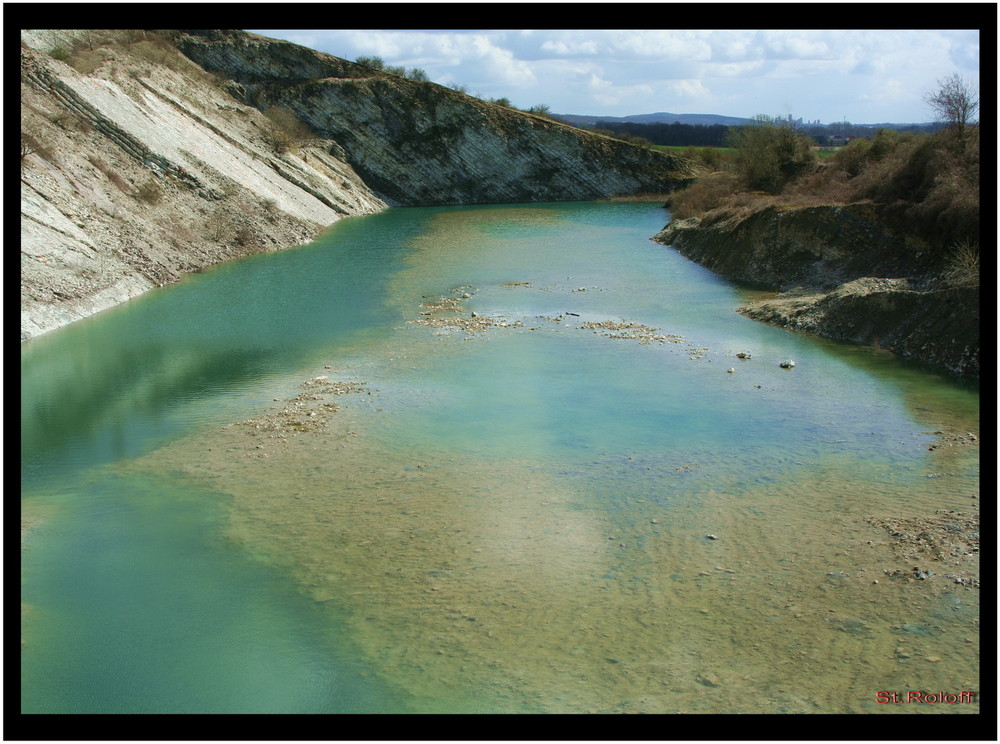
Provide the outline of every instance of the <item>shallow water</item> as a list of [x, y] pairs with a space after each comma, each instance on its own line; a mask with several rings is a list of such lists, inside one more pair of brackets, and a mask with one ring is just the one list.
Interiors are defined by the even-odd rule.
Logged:
[[[823, 341], [758, 324], [732, 312], [749, 294], [650, 240], [668, 218], [656, 204], [602, 203], [410, 209], [342, 221], [310, 246], [227, 265], [24, 345], [22, 354], [23, 710], [35, 712], [728, 712], [847, 713], [977, 712], [979, 706], [886, 705], [875, 702], [878, 691], [978, 691], [978, 590], [952, 583], [937, 564], [931, 581], [891, 578], [884, 571], [907, 571], [909, 558], [865, 517], [929, 517], [941, 510], [978, 513], [978, 444], [931, 448], [944, 435], [978, 432], [978, 391], [879, 352]], [[624, 331], [586, 325], [608, 322], [635, 324]]]

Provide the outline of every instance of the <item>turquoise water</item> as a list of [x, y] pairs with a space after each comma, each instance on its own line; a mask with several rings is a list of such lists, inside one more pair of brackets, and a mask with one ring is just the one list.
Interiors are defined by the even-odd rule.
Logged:
[[[940, 583], [893, 584], [881, 572], [907, 562], [864, 516], [929, 517], [938, 509], [976, 510], [978, 448], [929, 448], [941, 433], [978, 432], [978, 391], [888, 355], [782, 331], [745, 319], [733, 310], [752, 295], [649, 240], [669, 218], [655, 203], [589, 203], [405, 209], [341, 221], [312, 245], [225, 265], [22, 345], [22, 710], [26, 712], [821, 712], [884, 712], [872, 702], [877, 689], [974, 689], [978, 678], [977, 594]], [[915, 657], [944, 659], [918, 669], [900, 663], [898, 626], [925, 622], [950, 632], [921, 639]], [[320, 376], [362, 387], [361, 394], [334, 395]], [[608, 322], [640, 325], [638, 338], [613, 338]]]

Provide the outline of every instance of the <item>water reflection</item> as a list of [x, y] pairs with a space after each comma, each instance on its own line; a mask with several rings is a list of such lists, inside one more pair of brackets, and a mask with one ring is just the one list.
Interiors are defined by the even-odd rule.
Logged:
[[[662, 226], [663, 212], [648, 205], [564, 205], [412, 210], [367, 219], [351, 241], [319, 243], [301, 266], [279, 255], [228, 267], [213, 283], [164, 296], [164, 309], [179, 299], [178, 324], [149, 336], [150, 322], [115, 354], [93, 357], [69, 346], [32, 365], [28, 431], [40, 473], [59, 473], [51, 455], [77, 441], [88, 447], [113, 431], [122, 443], [91, 459], [112, 466], [66, 482], [96, 498], [58, 522], [77, 540], [48, 541], [32, 566], [41, 576], [31, 597], [56, 616], [88, 617], [75, 635], [81, 708], [105, 694], [82, 671], [108, 651], [96, 638], [103, 612], [116, 605], [113, 628], [154, 661], [161, 652], [126, 609], [136, 600], [162, 610], [161, 623], [187, 622], [192, 613], [238, 619], [210, 634], [221, 672], [194, 675], [220, 710], [232, 704], [210, 690], [244, 662], [258, 679], [276, 659], [321, 659], [330, 649], [314, 638], [297, 650], [247, 659], [245, 631], [296, 635], [271, 608], [292, 585], [303, 599], [306, 634], [338, 627], [337, 651], [377, 675], [383, 709], [434, 712], [898, 712], [873, 708], [873, 691], [914, 683], [956, 689], [976, 683], [978, 598], [974, 590], [884, 579], [902, 560], [889, 536], [865, 520], [866, 515], [920, 515], [967, 507], [978, 484], [978, 448], [967, 443], [938, 453], [934, 431], [978, 429], [977, 395], [889, 360], [755, 323], [732, 312], [742, 296], [723, 280], [647, 239]], [[101, 573], [87, 560], [60, 569], [68, 555], [98, 556], [79, 540], [100, 520], [104, 554], [125, 560], [147, 542], [155, 555], [122, 572]], [[463, 316], [504, 320], [474, 331], [415, 323], [427, 301], [452, 297]], [[583, 324], [607, 319], [635, 321], [665, 334], [663, 343], [608, 337]], [[262, 592], [259, 623], [249, 624], [236, 597], [268, 585], [241, 560], [291, 580]], [[190, 564], [174, 558], [192, 533], [234, 550]], [[148, 590], [120, 596], [105, 582], [101, 603], [85, 593], [94, 576], [112, 576]], [[149, 586], [178, 587], [190, 571], [202, 578], [174, 608]], [[157, 420], [187, 404], [170, 441], [150, 448]], [[180, 521], [175, 532], [155, 525], [194, 501], [204, 532]], [[947, 631], [900, 646], [901, 627], [936, 625]], [[184, 329], [219, 296], [227, 307], [207, 327]], [[366, 382], [350, 395], [309, 382], [315, 377]], [[275, 682], [276, 700], [290, 701], [300, 689], [291, 675]], [[114, 349], [119, 327], [109, 322], [92, 348]], [[63, 398], [56, 369], [72, 369], [78, 390]], [[59, 633], [51, 633], [38, 653], [59, 654]], [[343, 279], [330, 302], [317, 300], [335, 275]], [[248, 293], [260, 301], [244, 314], [231, 308]], [[220, 401], [243, 390], [240, 404], [219, 412]], [[53, 599], [65, 586], [81, 587], [63, 605]], [[948, 478], [927, 478], [947, 458]], [[777, 367], [788, 356], [800, 362], [793, 371]], [[344, 711], [318, 701], [313, 712]]]

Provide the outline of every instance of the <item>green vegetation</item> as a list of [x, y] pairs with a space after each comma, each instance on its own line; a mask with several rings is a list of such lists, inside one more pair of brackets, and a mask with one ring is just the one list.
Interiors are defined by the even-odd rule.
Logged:
[[620, 140], [628, 143], [653, 149], [658, 149], [650, 140], [637, 136], [604, 129], [594, 129], [590, 130], [595, 134]]
[[762, 191], [773, 194], [780, 193], [787, 183], [805, 171], [815, 160], [812, 141], [799, 133], [791, 126], [771, 117], [757, 115], [753, 124], [731, 130], [729, 141], [731, 146], [735, 148], [734, 165], [745, 189], [752, 191]]
[[597, 121], [591, 128], [613, 133], [613, 136], [624, 139], [626, 136], [639, 137], [656, 145], [685, 147], [689, 146], [708, 147], [720, 147], [725, 146], [730, 127], [718, 124], [710, 125], [654, 122], [648, 123], [613, 121]]
[[[713, 169], [670, 197], [667, 204], [675, 218], [700, 217], [713, 220], [744, 216], [767, 207], [787, 208], [864, 202], [879, 205], [881, 218], [934, 253], [949, 282], [955, 286], [979, 282], [979, 127], [969, 119], [979, 102], [958, 105], [948, 127], [931, 134], [880, 130], [872, 138], [856, 139], [819, 161], [808, 139], [786, 125], [761, 116], [754, 125], [737, 129], [732, 137], [733, 153], [719, 154], [714, 166], [701, 156], [700, 160]], [[950, 80], [941, 85], [951, 96], [958, 87]]]
[[362, 56], [356, 58], [355, 62], [381, 72], [387, 73], [421, 82], [428, 82], [429, 78], [426, 72], [419, 68], [412, 68], [408, 71], [405, 67], [399, 66], [388, 66], [381, 57], [375, 56]]
[[652, 149], [663, 152], [680, 156], [703, 164], [715, 170], [734, 168], [736, 149], [731, 147], [697, 146], [684, 146], [652, 145]]

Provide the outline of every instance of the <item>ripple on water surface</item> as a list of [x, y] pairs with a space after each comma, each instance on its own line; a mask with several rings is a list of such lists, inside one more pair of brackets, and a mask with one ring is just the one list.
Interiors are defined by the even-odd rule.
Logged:
[[[195, 417], [192, 431], [144, 455], [112, 466], [117, 478], [193, 494], [214, 505], [213, 539], [278, 576], [291, 576], [312, 628], [336, 628], [342, 643], [305, 642], [303, 658], [339, 648], [386, 693], [371, 704], [424, 712], [891, 713], [914, 711], [876, 703], [878, 690], [978, 689], [978, 588], [946, 577], [978, 577], [977, 548], [946, 525], [967, 523], [978, 493], [978, 442], [954, 437], [979, 428], [972, 395], [891, 362], [761, 325], [734, 314], [739, 291], [647, 238], [662, 226], [663, 212], [646, 205], [544, 205], [419, 211], [420, 225], [379, 285], [384, 324], [316, 346], [308, 364], [282, 369], [271, 363], [253, 386], [230, 389], [220, 399], [235, 415]], [[796, 358], [795, 370], [779, 369], [780, 359]], [[919, 712], [957, 712], [922, 705]]]

